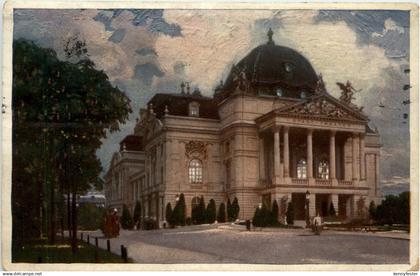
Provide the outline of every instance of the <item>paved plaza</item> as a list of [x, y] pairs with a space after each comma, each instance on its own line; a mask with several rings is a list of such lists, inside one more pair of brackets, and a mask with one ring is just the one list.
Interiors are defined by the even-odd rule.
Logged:
[[[319, 236], [313, 235], [308, 229], [275, 229], [267, 231], [267, 229], [248, 232], [241, 226], [226, 225], [197, 226], [149, 231], [128, 231], [122, 230], [118, 238], [111, 239], [111, 251], [120, 254], [120, 245], [128, 247], [128, 255], [136, 263], [167, 264], [180, 263], [233, 263], [266, 264], [402, 264], [409, 262], [409, 245], [408, 234], [400, 233], [370, 233], [325, 231]], [[99, 247], [106, 248], [106, 240], [99, 238]], [[98, 231], [88, 233], [92, 237], [103, 235]]]

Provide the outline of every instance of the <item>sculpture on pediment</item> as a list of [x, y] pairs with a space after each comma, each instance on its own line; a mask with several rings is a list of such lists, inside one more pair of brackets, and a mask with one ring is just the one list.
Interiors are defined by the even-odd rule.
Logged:
[[336, 83], [342, 91], [339, 100], [348, 105], [350, 105], [354, 97], [353, 98], [354, 93], [360, 92], [362, 90], [356, 90], [348, 80], [345, 84], [338, 82]]
[[315, 94], [320, 95], [318, 94], [323, 94], [327, 92], [325, 86], [325, 84], [323, 80], [322, 74], [319, 74], [315, 89]]
[[234, 75], [233, 81], [235, 84], [236, 88], [240, 90], [241, 91], [246, 91], [249, 85], [249, 81], [246, 75], [246, 66], [242, 68], [238, 68], [238, 67], [234, 65], [232, 69], [232, 71]]
[[206, 146], [210, 143], [206, 143], [199, 141], [190, 141], [185, 144], [185, 153], [189, 158], [195, 153], [199, 154], [200, 155], [205, 159], [207, 155], [207, 151]]
[[328, 102], [327, 100], [323, 99], [316, 99], [318, 100], [308, 102], [303, 106], [298, 106], [292, 109], [291, 108], [291, 112], [303, 114], [314, 115], [322, 115], [330, 117], [343, 117], [347, 115], [348, 114], [338, 107]]

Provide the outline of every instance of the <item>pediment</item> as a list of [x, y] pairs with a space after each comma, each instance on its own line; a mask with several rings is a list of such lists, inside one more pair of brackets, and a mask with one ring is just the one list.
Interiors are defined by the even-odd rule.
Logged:
[[312, 97], [302, 102], [285, 107], [277, 110], [277, 114], [301, 115], [306, 116], [325, 117], [323, 118], [340, 119], [358, 121], [367, 121], [368, 119], [359, 109], [354, 106], [347, 106], [346, 104], [342, 103], [331, 96], [326, 94], [323, 95]]

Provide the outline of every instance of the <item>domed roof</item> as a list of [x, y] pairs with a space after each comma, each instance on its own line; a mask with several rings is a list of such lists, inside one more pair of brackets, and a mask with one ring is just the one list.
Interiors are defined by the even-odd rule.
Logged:
[[272, 39], [272, 33], [271, 28], [268, 33], [268, 42], [255, 48], [236, 65], [232, 69], [223, 86], [217, 90], [230, 94], [238, 85], [237, 79], [244, 76], [252, 88], [263, 88], [278, 89], [279, 87], [285, 91], [288, 97], [298, 97], [303, 89], [308, 94], [312, 94], [316, 86], [318, 79], [317, 75], [310, 63], [306, 58], [296, 51], [287, 47], [276, 45]]

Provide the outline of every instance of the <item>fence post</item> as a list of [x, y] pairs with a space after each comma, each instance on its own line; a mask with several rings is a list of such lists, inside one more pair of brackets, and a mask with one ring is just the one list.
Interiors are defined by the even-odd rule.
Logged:
[[90, 244], [90, 236], [88, 234], [87, 239], [87, 243]]
[[123, 245], [121, 245], [121, 256], [125, 263], [129, 262], [128, 261], [127, 252], [127, 248]]
[[107, 243], [107, 251], [110, 252], [110, 241], [108, 238]]
[[95, 246], [98, 247], [98, 237], [95, 237]]

